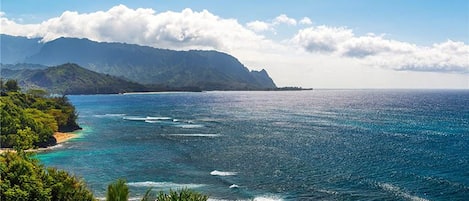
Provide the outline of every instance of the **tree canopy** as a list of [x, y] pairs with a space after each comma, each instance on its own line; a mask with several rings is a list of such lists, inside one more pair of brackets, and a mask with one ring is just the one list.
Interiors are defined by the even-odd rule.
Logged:
[[[7, 90], [0, 98], [0, 130], [1, 134], [0, 139], [0, 147], [5, 148], [14, 148], [22, 150], [37, 147], [44, 147], [52, 145], [56, 143], [53, 133], [59, 131], [63, 132], [76, 130], [80, 128], [76, 123], [77, 115], [74, 106], [70, 104], [67, 97], [46, 98], [41, 96], [44, 93], [25, 94], [17, 91]], [[7, 84], [10, 80], [5, 83], [5, 89], [8, 89]]]
[[31, 201], [35, 200], [48, 201], [60, 201], [64, 200], [85, 201], [95, 200], [91, 191], [86, 186], [84, 182], [76, 177], [64, 171], [51, 168], [46, 168], [35, 159], [33, 159], [22, 152], [19, 153], [7, 152], [0, 155], [0, 196], [1, 200], [12, 200]]

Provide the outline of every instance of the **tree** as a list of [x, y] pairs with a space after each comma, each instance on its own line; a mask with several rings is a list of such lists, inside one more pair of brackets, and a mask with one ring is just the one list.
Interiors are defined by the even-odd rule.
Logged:
[[106, 200], [109, 201], [127, 201], [129, 197], [129, 189], [127, 185], [126, 184], [125, 180], [121, 179], [119, 179], [113, 183], [109, 184], [108, 187], [106, 195]]
[[51, 189], [51, 194], [52, 200], [60, 201], [64, 200], [83, 201], [87, 201], [94, 200], [93, 195], [89, 189], [87, 189], [86, 185], [83, 181], [76, 177], [71, 175], [67, 172], [62, 170], [58, 170], [54, 168], [47, 168], [47, 184]]
[[170, 190], [169, 194], [167, 194], [163, 192], [159, 192], [158, 196], [157, 196], [156, 200], [161, 201], [206, 201], [208, 200], [208, 196], [191, 190], [186, 188], [181, 190], [177, 191]]
[[16, 80], [8, 80], [5, 84], [5, 90], [8, 92], [15, 92], [20, 90], [20, 86], [19, 88], [18, 84]]
[[93, 195], [82, 180], [72, 176], [66, 172], [52, 168], [46, 168], [38, 162], [38, 160], [30, 157], [24, 152], [15, 153], [11, 152], [0, 154], [0, 200], [8, 200], [35, 201], [39, 200], [44, 201], [60, 201], [64, 200], [83, 201], [93, 201], [94, 199]]
[[13, 136], [14, 138], [14, 144], [15, 142], [14, 149], [17, 151], [25, 150], [31, 148], [33, 148], [33, 144], [38, 141], [38, 137], [33, 131], [32, 132], [30, 127], [26, 127], [25, 129], [21, 129], [17, 131], [17, 134]]
[[32, 200], [50, 200], [49, 189], [45, 187], [42, 181], [42, 169], [38, 167], [37, 162], [24, 156], [24, 152], [22, 155], [8, 152], [4, 154], [0, 155], [0, 172], [1, 176], [0, 189], [0, 197], [4, 200], [23, 200], [27, 201]]
[[[29, 143], [32, 138], [34, 146], [45, 147], [55, 145], [56, 141], [53, 137], [53, 132], [59, 131], [64, 132], [73, 131], [81, 128], [76, 124], [77, 114], [74, 107], [66, 97], [54, 98], [46, 98], [35, 95], [18, 92], [7, 92], [0, 96], [0, 128], [1, 132], [0, 139], [0, 147], [6, 147], [11, 148], [16, 146], [18, 148], [30, 148]], [[17, 135], [21, 129], [22, 136]], [[27, 135], [31, 135], [27, 139]]]

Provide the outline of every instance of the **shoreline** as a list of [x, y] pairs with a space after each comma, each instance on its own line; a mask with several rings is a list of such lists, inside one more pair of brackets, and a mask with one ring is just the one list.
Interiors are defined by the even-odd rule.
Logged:
[[[54, 132], [53, 136], [56, 140], [56, 144], [51, 146], [41, 148], [31, 149], [25, 150], [25, 152], [38, 152], [50, 150], [59, 145], [66, 142], [79, 136], [79, 135], [75, 133], [63, 132]], [[0, 154], [4, 153], [5, 152], [15, 152], [15, 150], [11, 148], [0, 148]]]
[[74, 138], [78, 137], [78, 134], [74, 133], [57, 132], [56, 131], [53, 135], [56, 140], [56, 143], [59, 144], [66, 142]]

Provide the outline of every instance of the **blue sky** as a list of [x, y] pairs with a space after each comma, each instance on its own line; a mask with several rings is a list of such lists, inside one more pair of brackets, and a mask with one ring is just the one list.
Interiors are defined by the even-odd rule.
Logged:
[[154, 47], [183, 50], [196, 49], [206, 49], [222, 51], [233, 55], [249, 68], [257, 70], [265, 68], [279, 86], [297, 86], [321, 88], [460, 88], [469, 89], [469, 0], [322, 0], [272, 1], [260, 0], [202, 0], [198, 1], [188, 0], [127, 0], [123, 1], [89, 0], [60, 1], [56, 0], [1, 0], [1, 33], [19, 36], [40, 37], [46, 42], [59, 37], [70, 37], [87, 38], [97, 41], [132, 43]]
[[101, 10], [106, 10], [118, 4], [123, 4], [131, 8], [152, 8], [158, 12], [170, 10], [175, 11], [180, 11], [187, 7], [197, 11], [205, 9], [219, 16], [226, 18], [234, 18], [243, 23], [254, 20], [265, 20], [274, 18], [280, 14], [285, 14], [292, 18], [309, 17], [317, 25], [344, 26], [354, 29], [355, 33], [364, 34], [370, 32], [379, 34], [384, 33], [390, 35], [395, 39], [409, 41], [419, 44], [429, 44], [444, 41], [448, 39], [469, 43], [469, 1], [465, 0], [386, 0], [379, 1], [373, 0], [334, 0], [330, 1], [306, 0], [284, 1], [246, 0], [230, 0], [226, 1], [214, 0], [201, 0], [197, 1], [189, 0], [161, 0], [157, 1], [139, 0], [113, 1], [97, 0], [64, 1], [46, 0], [2, 0], [1, 10], [11, 19], [23, 19], [24, 23], [36, 23], [59, 15], [66, 10], [82, 12], [93, 12]]

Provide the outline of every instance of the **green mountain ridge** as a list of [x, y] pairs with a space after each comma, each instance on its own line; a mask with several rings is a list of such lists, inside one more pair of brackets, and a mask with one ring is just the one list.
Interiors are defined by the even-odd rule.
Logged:
[[2, 68], [1, 74], [3, 79], [13, 79], [18, 80], [20, 85], [25, 88], [42, 88], [52, 93], [63, 94], [99, 94], [118, 93], [140, 91], [147, 91], [146, 87], [140, 84], [124, 80], [113, 76], [97, 73], [86, 69], [74, 64], [70, 63], [44, 69], [20, 69], [14, 70]]
[[[257, 71], [251, 71], [247, 68], [234, 57], [225, 53], [214, 51], [191, 50], [187, 51], [178, 51], [121, 43], [96, 42], [87, 39], [67, 38], [61, 38], [45, 43], [32, 43], [39, 40], [23, 38], [23, 42], [17, 36], [12, 43], [11, 36], [1, 35], [2, 40], [7, 40], [7, 47], [2, 46], [2, 54], [9, 54], [0, 62], [4, 63], [19, 62], [46, 65], [59, 65], [65, 63], [75, 63], [90, 70], [123, 78], [143, 84], [162, 89], [173, 88], [196, 88], [202, 90], [258, 90], [275, 89], [276, 85], [265, 70]], [[37, 45], [32, 48], [40, 50], [25, 52], [25, 55], [15, 54], [21, 51], [14, 51], [15, 47], [21, 48], [23, 43]], [[10, 50], [5, 52], [4, 48]]]

